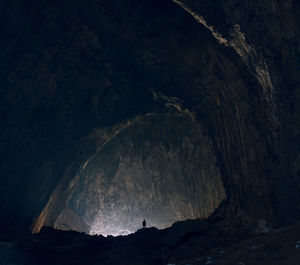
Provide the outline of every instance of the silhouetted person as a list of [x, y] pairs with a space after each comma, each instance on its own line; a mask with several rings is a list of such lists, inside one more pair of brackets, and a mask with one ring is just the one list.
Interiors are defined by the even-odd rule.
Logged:
[[144, 229], [146, 227], [146, 223], [145, 218], [142, 223]]

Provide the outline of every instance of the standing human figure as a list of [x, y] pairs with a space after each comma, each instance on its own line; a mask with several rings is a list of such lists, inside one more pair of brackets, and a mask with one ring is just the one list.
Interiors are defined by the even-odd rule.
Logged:
[[143, 228], [146, 228], [146, 223], [145, 218], [142, 223]]

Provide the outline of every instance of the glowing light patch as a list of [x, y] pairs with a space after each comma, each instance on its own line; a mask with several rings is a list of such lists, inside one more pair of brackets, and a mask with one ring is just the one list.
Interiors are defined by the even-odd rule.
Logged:
[[115, 236], [126, 235], [134, 233], [143, 227], [142, 221], [146, 218], [147, 227], [155, 227], [159, 229], [163, 229], [168, 227], [172, 225], [174, 221], [168, 221], [160, 222], [158, 217], [142, 216], [141, 215], [135, 216], [128, 216], [117, 213], [111, 214], [111, 216], [104, 216], [100, 211], [97, 216], [94, 220], [91, 226], [89, 233], [91, 235], [101, 235], [106, 236], [110, 235]]
[[110, 235], [113, 236], [128, 235], [133, 233], [136, 231], [132, 231], [125, 228], [125, 229], [120, 227], [116, 227], [110, 226], [112, 227], [108, 228], [105, 230], [99, 225], [95, 224], [91, 229], [89, 233], [91, 235], [101, 235], [105, 236], [105, 237]]

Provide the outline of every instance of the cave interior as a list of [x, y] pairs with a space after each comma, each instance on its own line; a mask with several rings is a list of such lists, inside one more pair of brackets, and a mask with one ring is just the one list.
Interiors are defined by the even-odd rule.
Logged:
[[[47, 243], [49, 234], [59, 237], [68, 231], [77, 231], [82, 236], [97, 236], [106, 242], [119, 238], [133, 241], [145, 237], [160, 237], [159, 242], [182, 240], [186, 234], [205, 229], [252, 235], [298, 224], [300, 216], [300, 71], [300, 9], [298, 1], [256, 0], [205, 1], [183, 0], [112, 1], [90, 0], [58, 1], [54, 0], [0, 1], [1, 84], [0, 89], [0, 154], [1, 158], [0, 197], [0, 242], [7, 242], [45, 234]], [[169, 248], [165, 257], [160, 254], [161, 263], [178, 258]], [[141, 229], [144, 218], [149, 228]], [[145, 260], [138, 264], [148, 264]]]

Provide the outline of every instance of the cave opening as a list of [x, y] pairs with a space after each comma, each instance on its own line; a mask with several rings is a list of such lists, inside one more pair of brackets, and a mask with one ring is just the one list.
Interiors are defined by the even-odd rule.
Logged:
[[[202, 132], [200, 126], [190, 114], [179, 113], [151, 113], [119, 126], [115, 131], [105, 137], [105, 141], [101, 140], [95, 153], [86, 160], [74, 176], [66, 176], [67, 180], [55, 190], [34, 228], [50, 225], [58, 229], [85, 232], [92, 235], [97, 234], [116, 236], [130, 234], [141, 228], [142, 219], [147, 219], [147, 225], [161, 229], [171, 226], [174, 222], [189, 219], [203, 218], [210, 215], [226, 197], [212, 142]], [[103, 135], [100, 129], [96, 134]]]

